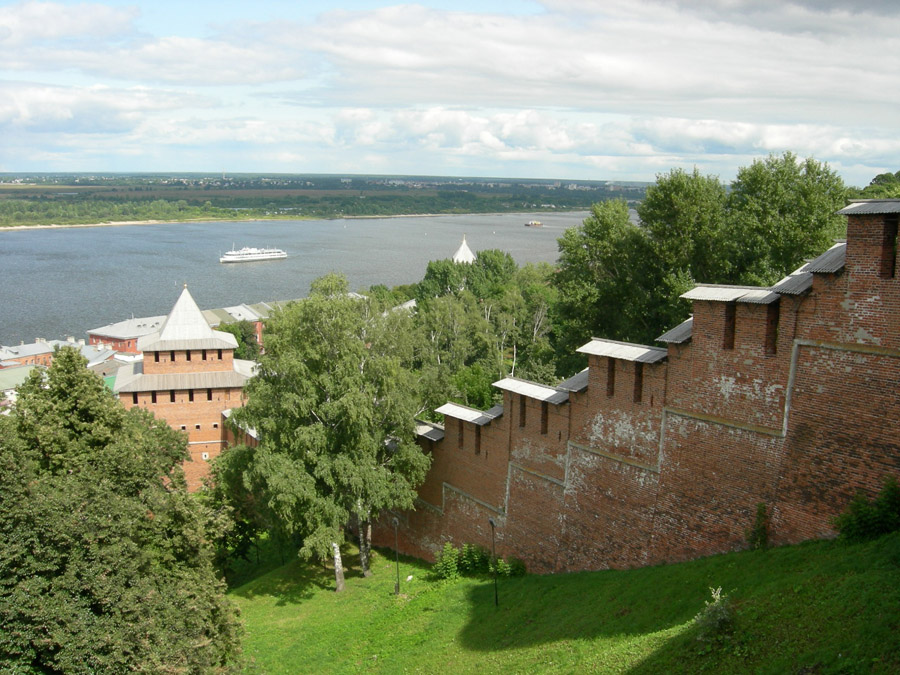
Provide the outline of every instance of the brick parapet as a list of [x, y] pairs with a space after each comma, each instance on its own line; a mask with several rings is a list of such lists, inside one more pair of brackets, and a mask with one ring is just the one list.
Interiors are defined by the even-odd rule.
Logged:
[[[467, 457], [453, 456], [454, 431], [433, 445], [436, 460], [420, 494], [434, 504], [409, 515], [402, 540], [409, 552], [431, 555], [445, 541], [488, 544], [487, 517], [494, 517], [503, 550], [525, 559], [533, 571], [568, 571], [672, 562], [745, 547], [760, 502], [767, 506], [773, 543], [781, 544], [834, 535], [832, 520], [859, 489], [874, 496], [886, 475], [900, 476], [900, 299], [896, 239], [888, 242], [892, 216], [850, 216], [845, 266], [814, 274], [810, 291], [763, 304], [695, 300], [691, 340], [669, 345], [667, 362], [637, 367], [633, 361], [591, 355], [586, 390], [571, 393], [566, 404], [544, 406], [539, 400], [504, 391], [504, 416], [490, 437], [482, 431], [483, 452], [499, 460], [479, 471]], [[895, 274], [886, 276], [884, 258], [892, 256]], [[642, 400], [635, 401], [635, 380], [642, 381]], [[725, 335], [733, 319], [733, 344]]]

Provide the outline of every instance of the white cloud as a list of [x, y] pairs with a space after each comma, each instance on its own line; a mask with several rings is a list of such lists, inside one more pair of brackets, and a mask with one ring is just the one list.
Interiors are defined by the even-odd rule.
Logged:
[[[295, 162], [320, 162], [305, 169], [315, 171], [365, 163], [426, 174], [450, 170], [479, 173], [529, 175], [614, 169], [650, 179], [658, 170], [697, 164], [732, 172], [749, 157], [789, 150], [846, 166], [855, 175], [896, 162], [900, 123], [900, 13], [883, 2], [739, 0], [543, 0], [544, 11], [505, 12], [500, 0], [478, 10], [438, 0], [403, 6], [365, 2], [315, 15], [307, 9], [273, 20], [277, 4], [244, 14], [231, 4], [221, 17], [188, 4], [163, 31], [159, 6], [136, 0], [137, 8], [109, 3], [78, 5], [62, 0], [57, 3], [27, 2], [0, 8], [0, 40], [7, 83], [0, 86], [0, 123], [35, 145], [33, 157], [58, 157], [58, 147], [44, 153], [39, 136], [97, 156], [96, 134], [109, 134], [108, 153], [141, 153], [182, 167], [189, 158], [220, 155], [297, 169]], [[154, 33], [148, 33], [142, 13], [154, 12]], [[31, 83], [11, 82], [12, 71]]]
[[[71, 6], [58, 3], [28, 1], [0, 8], [0, 43], [4, 50], [54, 40], [75, 40], [86, 41], [109, 38], [131, 33], [133, 29], [132, 23], [139, 11], [134, 7], [122, 9], [115, 8], [99, 3], [87, 3]], [[8, 52], [8, 56], [15, 56], [14, 52]]]
[[194, 95], [137, 87], [124, 89], [101, 86], [74, 88], [22, 83], [0, 82], [0, 129], [6, 129], [8, 133], [35, 132], [64, 132], [69, 134], [86, 133], [94, 134], [99, 133], [111, 134], [125, 132], [139, 125], [147, 114], [193, 106], [209, 105], [208, 99]]

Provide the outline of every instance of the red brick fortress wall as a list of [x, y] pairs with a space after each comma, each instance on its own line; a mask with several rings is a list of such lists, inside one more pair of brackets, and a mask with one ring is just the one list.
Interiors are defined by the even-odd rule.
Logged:
[[[420, 494], [421, 507], [400, 515], [401, 550], [428, 558], [446, 541], [490, 545], [489, 516], [496, 524], [498, 554], [520, 556], [534, 572], [629, 567], [675, 561], [743, 548], [759, 502], [766, 504], [771, 520], [770, 537], [776, 545], [835, 535], [831, 522], [859, 489], [874, 496], [887, 476], [900, 476], [900, 278], [896, 242], [898, 202], [893, 213], [849, 214], [845, 263], [811, 274], [812, 282], [800, 292], [752, 293], [744, 299], [727, 299], [732, 288], [713, 289], [710, 299], [695, 299], [690, 340], [669, 344], [667, 358], [651, 363], [618, 356], [590, 356], [587, 384], [558, 405], [505, 390], [502, 413], [481, 427], [479, 454], [472, 445], [477, 424], [447, 417], [442, 440], [423, 442], [435, 461]], [[393, 527], [377, 527], [376, 541], [393, 547]]]

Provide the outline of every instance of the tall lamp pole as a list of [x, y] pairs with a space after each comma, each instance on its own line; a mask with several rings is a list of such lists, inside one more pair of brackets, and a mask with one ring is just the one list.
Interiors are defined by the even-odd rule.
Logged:
[[399, 555], [398, 532], [399, 521], [395, 516], [392, 520], [395, 532], [395, 552], [396, 572], [395, 595], [399, 595], [400, 589]]
[[499, 606], [497, 580], [497, 561], [495, 547], [495, 522], [491, 516], [489, 519], [489, 523], [491, 527], [492, 539], [493, 574], [495, 602], [495, 606]]

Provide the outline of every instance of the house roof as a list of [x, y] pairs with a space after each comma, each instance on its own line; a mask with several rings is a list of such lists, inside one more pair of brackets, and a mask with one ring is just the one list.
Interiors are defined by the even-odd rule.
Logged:
[[666, 349], [597, 338], [592, 338], [592, 341], [577, 349], [578, 352], [597, 356], [601, 356], [642, 363], [656, 363], [666, 358], [668, 353]]
[[256, 362], [234, 359], [234, 370], [190, 373], [143, 374], [143, 362], [128, 363], [117, 371], [114, 390], [116, 394], [125, 393], [155, 391], [201, 389], [241, 388], [252, 377]]
[[692, 338], [692, 331], [693, 317], [689, 318], [660, 336], [656, 338], [656, 341], [665, 343], [682, 344], [688, 341]]
[[213, 330], [185, 286], [178, 300], [158, 331], [154, 333], [140, 337], [137, 346], [140, 351], [153, 351], [199, 349], [235, 349], [237, 345], [236, 337], [228, 333]]
[[772, 291], [784, 295], [799, 295], [809, 290], [812, 286], [814, 273], [835, 273], [844, 268], [846, 260], [846, 242], [838, 242], [822, 254], [799, 268], [771, 287]]
[[486, 411], [482, 411], [466, 406], [454, 403], [448, 402], [435, 410], [435, 412], [451, 417], [476, 424], [480, 426], [486, 425], [501, 415], [503, 411], [502, 406], [496, 406]]
[[541, 401], [544, 401], [558, 405], [568, 401], [569, 395], [569, 391], [562, 391], [556, 387], [552, 387], [516, 378], [508, 377], [493, 383], [495, 387]]
[[585, 390], [588, 386], [589, 370], [590, 369], [586, 368], [575, 375], [561, 382], [557, 385], [557, 389], [570, 392], [580, 392]]
[[805, 271], [813, 273], [834, 273], [839, 271], [846, 265], [846, 242], [838, 242], [822, 254], [808, 263]]
[[24, 366], [16, 366], [0, 369], [0, 393], [14, 389], [24, 382], [35, 368], [39, 368], [42, 366], [29, 365]]
[[895, 214], [900, 213], [900, 199], [869, 199], [865, 200], [851, 200], [850, 204], [838, 212], [840, 215], [863, 215], [886, 214]]
[[90, 335], [121, 340], [138, 338], [142, 336], [155, 332], [159, 329], [166, 317], [164, 316], [157, 316], [137, 318], [133, 318], [115, 323], [88, 331], [86, 332]]
[[769, 304], [778, 300], [778, 295], [767, 288], [757, 287], [707, 284], [700, 284], [679, 297], [690, 300], [730, 302], [737, 302], [753, 304]]
[[439, 441], [443, 439], [445, 434], [444, 427], [439, 424], [431, 422], [416, 420], [416, 432], [417, 436], [423, 437], [429, 440], [435, 441]]

